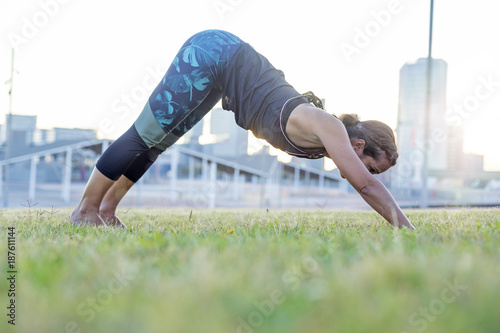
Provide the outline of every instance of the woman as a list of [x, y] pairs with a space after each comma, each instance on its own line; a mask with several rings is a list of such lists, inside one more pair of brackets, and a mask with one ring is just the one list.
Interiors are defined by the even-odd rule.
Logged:
[[228, 32], [217, 30], [207, 30], [194, 35], [182, 47], [162, 80], [153, 92], [141, 114], [130, 129], [114, 142], [100, 157], [85, 189], [80, 202], [71, 215], [71, 222], [94, 225], [123, 225], [115, 215], [116, 207], [127, 192], [149, 168], [158, 156], [188, 131], [221, 100], [224, 109], [233, 111], [238, 125], [253, 132], [257, 137], [265, 139], [272, 145], [292, 155], [305, 158], [329, 157], [334, 161], [341, 173], [369, 204], [390, 223], [399, 227], [405, 226], [414, 229], [386, 188], [372, 174], [384, 172], [396, 163], [397, 155], [393, 132], [386, 124], [375, 121], [360, 122], [354, 115], [344, 115], [338, 118], [322, 110], [321, 101], [311, 93], [300, 95], [285, 79], [283, 73], [272, 66], [267, 59], [258, 53], [248, 44]]

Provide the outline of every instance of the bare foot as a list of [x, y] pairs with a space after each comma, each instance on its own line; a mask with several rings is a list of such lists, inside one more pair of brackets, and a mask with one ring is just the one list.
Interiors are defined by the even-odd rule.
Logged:
[[99, 226], [107, 226], [103, 219], [99, 216], [97, 212], [83, 212], [77, 207], [72, 213], [70, 217], [70, 221], [75, 225], [88, 226], [98, 227]]
[[99, 214], [102, 219], [109, 226], [117, 227], [126, 228], [126, 227], [122, 221], [113, 213], [107, 213], [103, 211], [100, 211]]

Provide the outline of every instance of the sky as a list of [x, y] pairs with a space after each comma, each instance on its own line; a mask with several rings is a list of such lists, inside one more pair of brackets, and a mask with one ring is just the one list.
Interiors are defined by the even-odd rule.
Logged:
[[[326, 109], [333, 114], [356, 113], [363, 119], [378, 119], [395, 128], [397, 121], [399, 70], [406, 63], [428, 55], [429, 1], [417, 0], [306, 0], [185, 0], [181, 1], [81, 0], [0, 0], [0, 83], [10, 78], [11, 50], [15, 46], [15, 71], [12, 109], [15, 114], [36, 115], [39, 128], [66, 127], [93, 128], [98, 130], [99, 137], [115, 139], [130, 126], [142, 109], [153, 88], [163, 75], [183, 42], [196, 32], [207, 29], [223, 29], [236, 34], [268, 58], [274, 66], [284, 71], [287, 80], [300, 92], [312, 91], [326, 100]], [[448, 62], [448, 80], [447, 91], [448, 113], [465, 127], [465, 152], [485, 154], [485, 170], [500, 170], [500, 157], [498, 146], [500, 135], [500, 45], [498, 41], [500, 0], [435, 0], [433, 56]], [[8, 83], [0, 87], [0, 123], [3, 123], [9, 108]]]

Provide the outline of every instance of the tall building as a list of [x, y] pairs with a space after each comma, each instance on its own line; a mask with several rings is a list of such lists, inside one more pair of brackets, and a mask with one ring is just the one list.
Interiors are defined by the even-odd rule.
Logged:
[[427, 58], [422, 58], [414, 62], [405, 64], [400, 71], [398, 119], [396, 132], [400, 156], [398, 160], [396, 176], [396, 182], [399, 186], [419, 188], [422, 182], [422, 171], [424, 152], [428, 150], [428, 167], [432, 170], [445, 170], [447, 166], [447, 138], [446, 115], [446, 97], [447, 63], [440, 59], [431, 59], [432, 72], [430, 80], [430, 106], [428, 139], [424, 140], [424, 129], [427, 88]]
[[234, 156], [247, 155], [248, 137], [248, 132], [236, 124], [234, 113], [221, 109], [215, 109], [211, 111], [210, 127], [212, 135], [215, 135], [218, 145], [214, 145], [213, 155], [221, 156], [225, 156], [229, 157]]
[[183, 143], [189, 148], [201, 151], [205, 153], [227, 158], [231, 158], [247, 154], [248, 138], [248, 132], [237, 125], [234, 117], [234, 113], [218, 108], [210, 111], [199, 123], [194, 126], [192, 130], [186, 133]]

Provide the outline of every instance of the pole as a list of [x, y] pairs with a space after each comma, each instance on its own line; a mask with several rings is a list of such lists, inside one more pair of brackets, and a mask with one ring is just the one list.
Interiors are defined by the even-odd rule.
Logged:
[[239, 190], [240, 182], [240, 171], [238, 167], [236, 166], [234, 167], [233, 182], [233, 201], [238, 202], [239, 198], [240, 188]]
[[177, 184], [178, 180], [178, 173], [179, 155], [180, 153], [178, 148], [179, 147], [174, 145], [171, 150], [171, 168], [170, 175], [171, 173], [170, 196], [170, 201], [173, 205], [177, 202], [178, 194]]
[[11, 67], [10, 80], [8, 81], [10, 85], [8, 95], [9, 93], [9, 110], [8, 114], [6, 118], [6, 141], [5, 162], [6, 160], [5, 169], [5, 180], [2, 185], [3, 185], [3, 206], [8, 207], [9, 178], [10, 168], [8, 161], [10, 158], [11, 152], [12, 130], [12, 98], [14, 75], [14, 65], [15, 51], [12, 47], [11, 60]]
[[62, 183], [62, 198], [65, 203], [69, 203], [71, 199], [71, 190], [72, 168], [72, 148], [67, 148], [65, 156], [65, 162]]
[[216, 182], [217, 170], [217, 163], [213, 160], [210, 164], [209, 179], [209, 188], [208, 195], [209, 203], [208, 208], [212, 210], [215, 209], [216, 201], [216, 194], [217, 190], [216, 186], [217, 186]]
[[[426, 98], [424, 118], [424, 144], [428, 142], [429, 132], [429, 125], [431, 97], [432, 59], [432, 48], [433, 26], [433, 16], [434, 0], [431, 0], [430, 7], [430, 16], [429, 35], [428, 54], [427, 59], [426, 90]], [[421, 193], [420, 208], [428, 208], [428, 196], [427, 194], [428, 190], [427, 186], [428, 176], [428, 167], [429, 153], [427, 149], [424, 149], [424, 156], [422, 170], [422, 184]]]
[[33, 156], [31, 159], [30, 166], [29, 188], [29, 194], [28, 198], [30, 202], [34, 202], [35, 198], [36, 190], [36, 179], [37, 157]]

